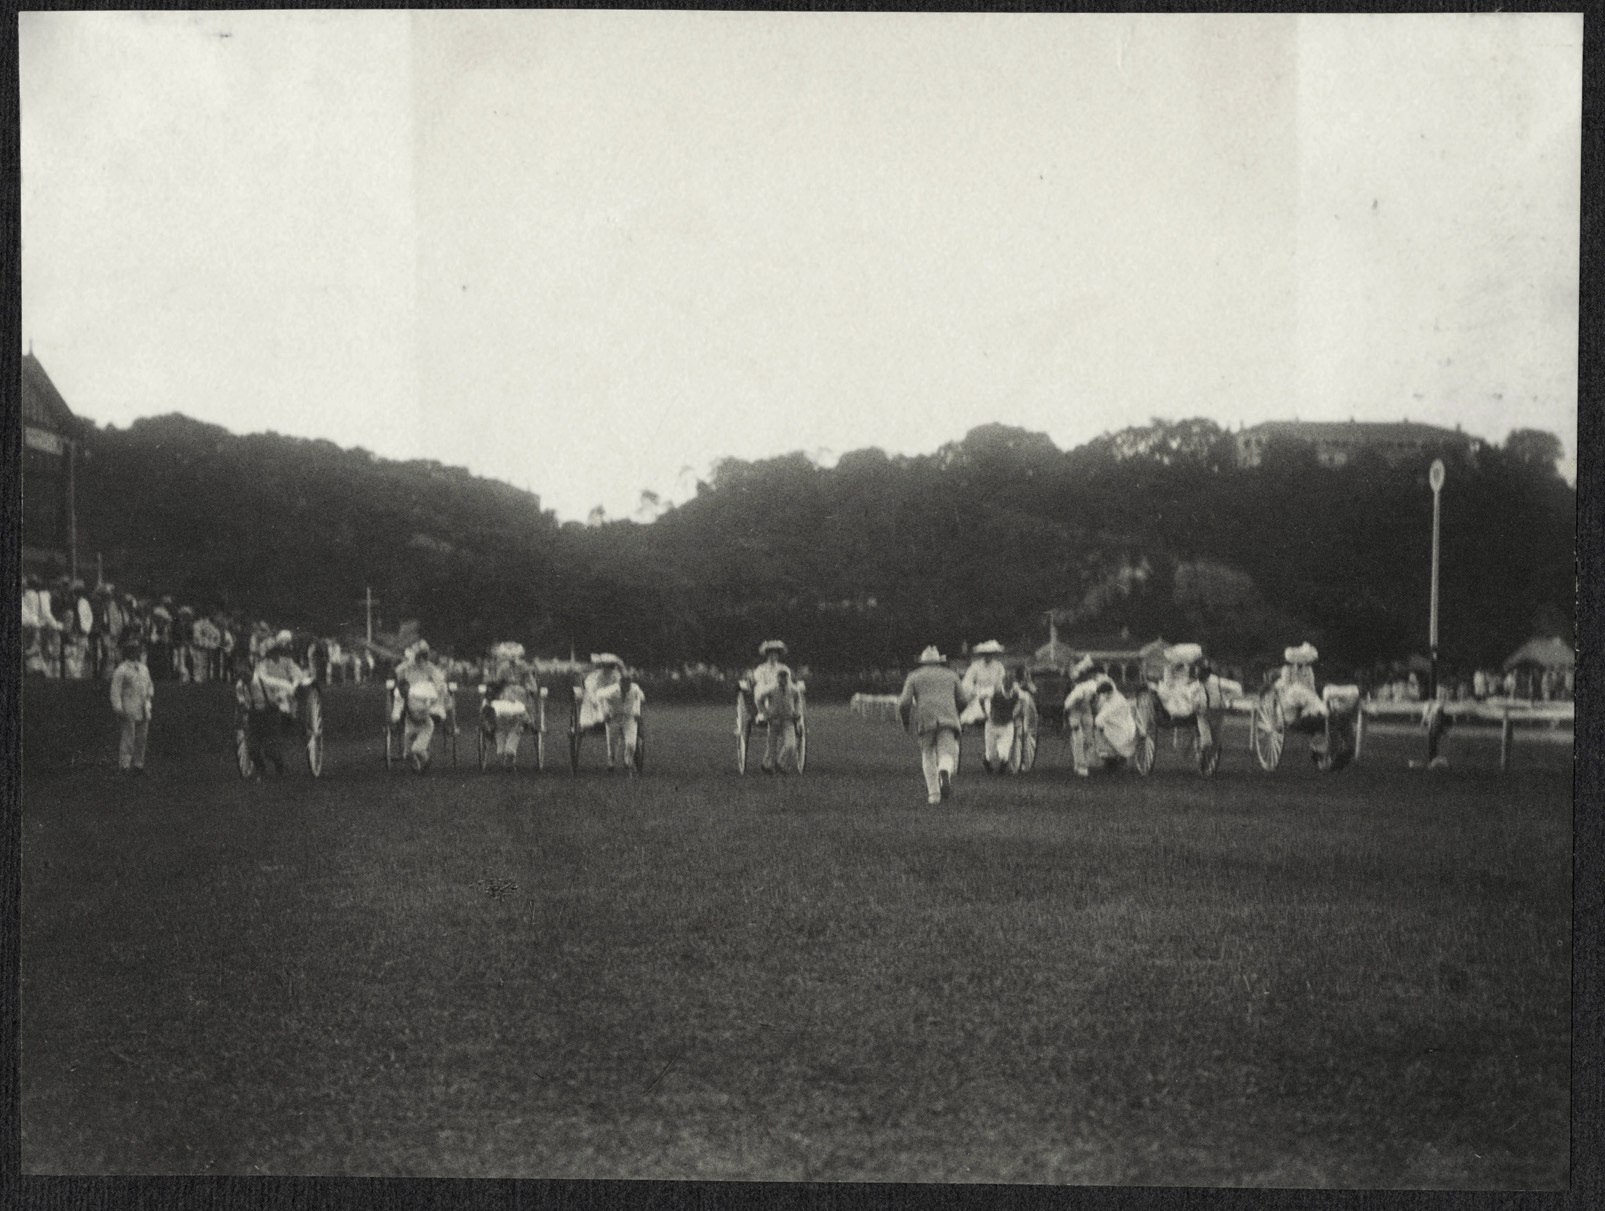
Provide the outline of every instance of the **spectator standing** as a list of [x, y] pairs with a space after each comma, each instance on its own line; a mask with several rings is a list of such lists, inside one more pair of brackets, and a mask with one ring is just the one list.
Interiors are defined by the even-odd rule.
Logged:
[[29, 574], [25, 577], [21, 603], [21, 636], [25, 672], [43, 674], [45, 670], [43, 647], [43, 635], [48, 625], [45, 621], [41, 596], [42, 583], [37, 575]]
[[195, 681], [205, 681], [215, 679], [218, 675], [217, 659], [220, 643], [220, 633], [215, 621], [201, 615], [194, 620], [192, 630], [192, 674]]
[[110, 688], [111, 705], [119, 720], [119, 771], [143, 775], [149, 724], [152, 712], [154, 689], [148, 668], [141, 658], [141, 646], [136, 639], [129, 639], [122, 647], [123, 660], [113, 672]]
[[195, 617], [194, 610], [187, 605], [178, 608], [175, 614], [173, 629], [174, 672], [177, 679], [183, 682], [191, 682], [196, 680], [195, 660], [196, 656], [194, 629]]
[[38, 591], [38, 606], [40, 625], [41, 664], [45, 677], [56, 678], [60, 676], [61, 670], [63, 623], [59, 613], [58, 601], [61, 595], [59, 591], [53, 594], [51, 586], [41, 581]]
[[171, 677], [173, 669], [172, 644], [172, 630], [173, 616], [170, 597], [164, 597], [150, 610], [146, 628], [146, 653], [147, 665], [155, 679], [166, 679]]
[[950, 795], [958, 760], [961, 715], [970, 701], [958, 675], [950, 668], [937, 648], [932, 644], [921, 653], [918, 667], [908, 675], [898, 700], [899, 717], [906, 730], [913, 730], [918, 740], [929, 805], [936, 805]]
[[96, 588], [94, 600], [95, 610], [96, 675], [103, 679], [110, 679], [120, 658], [121, 633], [124, 623], [123, 612], [112, 584], [104, 583]]
[[220, 640], [219, 649], [219, 676], [233, 681], [236, 674], [235, 662], [236, 642], [234, 621], [222, 615], [218, 615], [218, 624]]
[[91, 659], [91, 639], [94, 623], [93, 608], [82, 581], [75, 580], [70, 583], [65, 600], [67, 607], [65, 621], [64, 676], [77, 680], [89, 676], [92, 670]]

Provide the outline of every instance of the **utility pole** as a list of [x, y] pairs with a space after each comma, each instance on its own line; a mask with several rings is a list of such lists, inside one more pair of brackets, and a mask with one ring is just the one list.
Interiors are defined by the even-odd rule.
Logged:
[[69, 576], [73, 581], [78, 579], [78, 554], [76, 508], [75, 496], [76, 490], [76, 442], [69, 439], [66, 444], [68, 537]]
[[1433, 493], [1433, 518], [1429, 633], [1430, 664], [1429, 683], [1429, 699], [1436, 699], [1438, 683], [1438, 623], [1439, 601], [1440, 529], [1440, 498], [1445, 479], [1445, 467], [1442, 459], [1433, 461], [1429, 471], [1429, 483]]
[[374, 641], [373, 622], [373, 600], [371, 587], [365, 587], [366, 619], [366, 632], [367, 644], [371, 647]]

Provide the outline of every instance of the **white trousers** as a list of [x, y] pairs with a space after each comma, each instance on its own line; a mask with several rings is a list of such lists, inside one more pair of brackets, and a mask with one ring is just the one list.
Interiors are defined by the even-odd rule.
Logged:
[[638, 735], [638, 719], [633, 716], [608, 720], [606, 727], [610, 769], [614, 760], [621, 758], [625, 766], [632, 766]]
[[1011, 756], [1017, 724], [1012, 720], [1006, 723], [996, 723], [989, 719], [985, 724], [984, 735], [984, 748], [986, 760], [994, 766], [1007, 765]]
[[928, 793], [928, 802], [935, 804], [940, 801], [939, 773], [945, 770], [951, 779], [956, 769], [959, 752], [959, 737], [954, 733], [945, 729], [936, 732], [921, 734], [919, 740], [922, 766]]
[[124, 770], [131, 768], [140, 769], [144, 768], [149, 722], [148, 718], [136, 720], [126, 716], [119, 716], [120, 731], [119, 740], [119, 769]]
[[403, 733], [404, 751], [427, 759], [435, 729], [436, 721], [434, 715], [426, 715], [422, 722], [415, 722], [409, 712], [405, 718]]
[[797, 756], [797, 724], [794, 719], [770, 721], [767, 731], [763, 761], [763, 768], [795, 769]]

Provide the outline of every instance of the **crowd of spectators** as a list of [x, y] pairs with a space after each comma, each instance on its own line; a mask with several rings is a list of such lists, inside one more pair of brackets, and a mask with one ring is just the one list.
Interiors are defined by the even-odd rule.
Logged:
[[[201, 682], [232, 679], [246, 672], [267, 648], [277, 630], [265, 620], [250, 622], [238, 611], [201, 611], [189, 605], [176, 605], [172, 596], [140, 596], [105, 582], [89, 590], [82, 581], [63, 577], [49, 583], [32, 574], [25, 577], [20, 608], [24, 673], [48, 678], [112, 680], [124, 641], [135, 640], [141, 645], [150, 675], [156, 681]], [[362, 682], [372, 676], [375, 658], [367, 649], [345, 650], [336, 639], [312, 638], [305, 649], [306, 664], [324, 681]]]

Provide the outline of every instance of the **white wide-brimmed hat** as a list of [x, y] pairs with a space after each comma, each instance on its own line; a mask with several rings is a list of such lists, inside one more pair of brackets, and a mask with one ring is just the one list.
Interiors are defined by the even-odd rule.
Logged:
[[1003, 654], [1004, 648], [997, 640], [989, 640], [975, 646], [972, 650], [975, 655]]
[[1203, 650], [1200, 644], [1192, 643], [1180, 643], [1167, 648], [1164, 655], [1167, 663], [1178, 664], [1190, 664], [1203, 659]]
[[273, 642], [275, 646], [289, 646], [293, 644], [293, 637], [291, 632], [287, 630], [281, 630], [275, 636]]
[[610, 653], [600, 653], [591, 655], [591, 664], [599, 666], [610, 665], [623, 670], [623, 662], [618, 656]]
[[491, 651], [492, 658], [501, 663], [508, 663], [520, 661], [525, 657], [525, 649], [523, 645], [512, 641], [506, 641], [495, 644]]
[[1290, 647], [1284, 651], [1284, 661], [1289, 664], [1312, 664], [1317, 660], [1318, 654], [1315, 647], [1306, 641], [1295, 647]]
[[1078, 677], [1092, 669], [1094, 664], [1092, 657], [1089, 655], [1083, 655], [1074, 663], [1070, 670], [1070, 677]]
[[759, 652], [760, 655], [766, 655], [771, 651], [775, 651], [783, 655], [787, 653], [788, 649], [786, 644], [782, 641], [778, 640], [767, 640], [760, 645]]
[[934, 644], [925, 648], [920, 655], [919, 664], [938, 664], [945, 663], [945, 658]]

